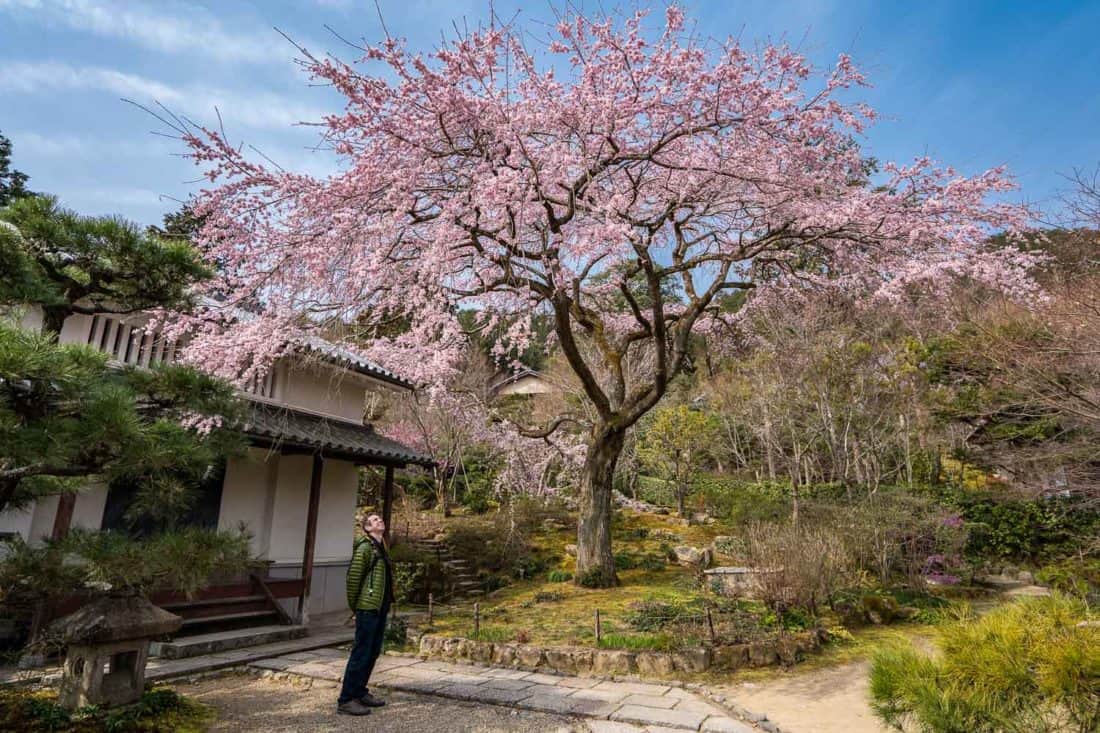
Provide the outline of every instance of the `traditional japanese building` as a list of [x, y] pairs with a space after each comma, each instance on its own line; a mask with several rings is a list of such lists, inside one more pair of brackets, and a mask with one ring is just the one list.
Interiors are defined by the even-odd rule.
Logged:
[[[424, 455], [379, 434], [364, 418], [378, 401], [413, 387], [407, 380], [347, 349], [318, 339], [309, 339], [277, 362], [266, 378], [241, 391], [248, 404], [247, 417], [237, 427], [250, 443], [244, 455], [230, 457], [222, 465], [212, 466], [188, 524], [230, 530], [243, 526], [251, 535], [252, 551], [267, 567], [250, 577], [216, 580], [193, 599], [155, 593], [152, 599], [197, 624], [201, 618], [227, 617], [254, 618], [259, 622], [305, 622], [309, 615], [345, 609], [344, 577], [352, 555], [361, 465], [384, 468], [384, 510], [388, 526], [395, 469], [431, 463]], [[17, 533], [30, 543], [66, 533], [70, 527], [125, 529], [124, 515], [134, 491], [128, 486], [95, 484], [74, 495], [47, 497], [22, 510], [0, 513], [0, 533]], [[73, 315], [63, 325], [60, 342], [88, 344], [109, 354], [114, 363], [145, 366], [174, 361], [181, 347], [148, 328], [147, 316]], [[26, 328], [40, 327], [33, 310], [22, 321]]]

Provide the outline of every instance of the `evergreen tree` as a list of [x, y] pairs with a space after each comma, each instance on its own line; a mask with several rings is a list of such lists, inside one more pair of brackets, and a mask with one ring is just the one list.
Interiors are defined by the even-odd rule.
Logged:
[[124, 477], [138, 486], [140, 503], [162, 518], [176, 517], [189, 501], [188, 487], [196, 484], [207, 468], [240, 441], [230, 431], [218, 429], [203, 432], [186, 427], [187, 422], [233, 421], [237, 404], [231, 386], [183, 365], [164, 365], [146, 368], [111, 366], [106, 355], [85, 346], [57, 343], [62, 325], [70, 314], [122, 313], [187, 305], [189, 286], [208, 274], [198, 255], [186, 241], [165, 241], [119, 219], [82, 217], [59, 207], [53, 197], [31, 196], [18, 199], [0, 212], [0, 306], [41, 308], [45, 316], [41, 332], [31, 332], [12, 324], [0, 325], [0, 510], [20, 506], [46, 495], [73, 491], [93, 480], [110, 481]]
[[0, 133], [0, 207], [5, 206], [13, 200], [29, 194], [25, 186], [29, 176], [22, 172], [11, 168], [11, 161], [13, 146], [8, 138]]

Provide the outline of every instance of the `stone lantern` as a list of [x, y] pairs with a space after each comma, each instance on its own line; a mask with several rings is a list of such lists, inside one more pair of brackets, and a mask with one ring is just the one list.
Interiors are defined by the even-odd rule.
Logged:
[[73, 613], [54, 622], [50, 634], [68, 645], [59, 692], [59, 703], [70, 710], [92, 704], [106, 706], [127, 704], [140, 698], [144, 688], [145, 669], [150, 640], [174, 632], [182, 626], [182, 618], [157, 607], [141, 595], [132, 593], [103, 596], [85, 605]]

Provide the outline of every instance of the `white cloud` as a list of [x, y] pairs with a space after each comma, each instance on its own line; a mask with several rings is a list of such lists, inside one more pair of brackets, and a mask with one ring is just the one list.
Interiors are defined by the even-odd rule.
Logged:
[[126, 40], [153, 50], [174, 53], [191, 53], [224, 61], [260, 62], [293, 58], [296, 52], [270, 29], [250, 34], [237, 33], [226, 29], [221, 22], [201, 8], [188, 7], [186, 16], [166, 14], [155, 6], [133, 3], [109, 3], [92, 0], [0, 0], [0, 9], [29, 16], [45, 25], [61, 24], [75, 30], [101, 36]]
[[6, 136], [16, 141], [19, 153], [32, 156], [69, 158], [76, 156], [83, 158], [101, 158], [105, 157], [163, 155], [167, 145], [164, 139], [143, 139], [133, 140], [111, 139], [110, 140], [62, 134], [54, 135], [46, 135], [33, 131], [12, 130], [5, 132]]
[[76, 67], [57, 62], [0, 62], [0, 92], [32, 94], [43, 94], [66, 90], [86, 90], [106, 92], [130, 99], [142, 104], [160, 102], [174, 112], [209, 124], [216, 121], [215, 106], [228, 128], [237, 125], [253, 128], [281, 129], [302, 121], [318, 121], [324, 111], [287, 95], [260, 91], [231, 90], [197, 85], [175, 86], [141, 76], [102, 67]]

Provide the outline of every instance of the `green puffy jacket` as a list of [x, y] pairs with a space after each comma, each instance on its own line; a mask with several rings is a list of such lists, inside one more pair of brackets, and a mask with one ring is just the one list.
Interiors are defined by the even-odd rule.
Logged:
[[386, 575], [386, 564], [376, 550], [373, 543], [366, 537], [356, 543], [346, 580], [347, 602], [351, 610], [380, 610], [386, 595], [386, 588], [390, 580]]

